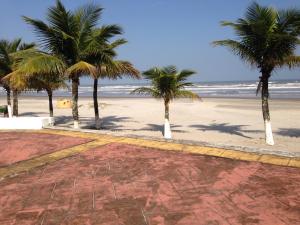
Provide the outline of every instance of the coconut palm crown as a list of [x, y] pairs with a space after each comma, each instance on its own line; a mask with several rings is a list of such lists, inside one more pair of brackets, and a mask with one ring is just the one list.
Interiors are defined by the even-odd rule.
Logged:
[[164, 132], [165, 138], [171, 138], [171, 134], [169, 120], [169, 105], [171, 101], [177, 98], [186, 98], [199, 99], [200, 97], [196, 94], [192, 92], [185, 89], [185, 88], [193, 85], [193, 83], [187, 81], [187, 79], [196, 72], [189, 70], [183, 70], [178, 72], [175, 66], [166, 66], [168, 67], [158, 68], [156, 67], [146, 71], [143, 74], [144, 78], [151, 81], [151, 87], [143, 87], [135, 89], [132, 93], [150, 95], [155, 98], [159, 98], [164, 100], [165, 112], [165, 127]]
[[3, 86], [7, 93], [7, 104], [11, 106], [10, 92], [13, 91], [13, 115], [17, 116], [18, 114], [18, 94], [19, 90], [15, 88], [13, 88], [11, 84], [3, 79], [5, 76], [11, 73], [17, 69], [17, 60], [14, 56], [16, 53], [24, 51], [27, 49], [31, 49], [36, 45], [33, 43], [22, 43], [22, 38], [18, 38], [12, 41], [4, 40], [0, 40], [0, 84], [3, 85]]
[[[97, 32], [97, 27], [103, 8], [94, 4], [87, 4], [73, 11], [67, 10], [61, 2], [62, 1], [57, 0], [56, 5], [49, 8], [47, 16], [47, 23], [27, 17], [23, 17], [26, 22], [32, 26], [36, 34], [43, 49], [53, 57], [56, 57], [64, 62], [67, 68], [66, 72], [72, 82], [72, 103], [73, 101], [72, 111], [74, 122], [74, 127], [78, 128], [79, 117], [78, 108], [78, 92], [79, 80], [81, 75], [94, 74], [98, 73], [95, 65], [98, 61], [109, 60], [104, 53], [103, 48], [99, 47], [103, 38], [104, 32]], [[116, 25], [107, 25], [105, 30], [107, 35], [106, 38], [113, 34], [115, 35], [121, 33], [121, 28]]]
[[291, 68], [300, 64], [300, 57], [295, 55], [295, 51], [299, 43], [300, 27], [300, 9], [278, 10], [271, 7], [264, 7], [254, 2], [248, 7], [244, 18], [240, 18], [233, 22], [221, 22], [221, 25], [231, 27], [234, 31], [237, 38], [235, 41], [230, 39], [212, 42], [215, 45], [224, 46], [230, 49], [234, 54], [239, 56], [244, 61], [254, 67], [258, 68], [261, 74], [258, 87], [257, 92], [261, 91], [263, 117], [265, 122], [266, 140], [267, 144], [273, 145], [274, 142], [271, 128], [268, 101], [269, 96], [268, 85], [269, 79], [275, 69], [285, 66]]

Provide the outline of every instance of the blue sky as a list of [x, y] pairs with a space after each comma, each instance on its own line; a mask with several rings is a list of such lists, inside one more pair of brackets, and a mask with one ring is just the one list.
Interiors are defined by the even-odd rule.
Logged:
[[[242, 80], [256, 80], [259, 75], [258, 71], [247, 66], [225, 48], [219, 47], [212, 47], [211, 42], [218, 39], [234, 38], [233, 32], [228, 28], [221, 27], [218, 23], [222, 20], [233, 20], [243, 16], [246, 8], [252, 1], [244, 0], [150, 0], [97, 0], [93, 1], [79, 0], [62, 0], [66, 7], [72, 9], [88, 2], [94, 2], [105, 8], [100, 24], [110, 24], [115, 23], [121, 25], [125, 32], [123, 36], [129, 43], [119, 48], [119, 58], [131, 61], [139, 70], [145, 70], [154, 66], [176, 65], [180, 69], [188, 68], [197, 71], [197, 75], [193, 77], [193, 81], [219, 81]], [[24, 1], [16, 0], [1, 0], [0, 17], [0, 38], [11, 38], [21, 37], [26, 41], [36, 41], [31, 28], [22, 21], [21, 15], [25, 15], [33, 18], [44, 19], [48, 7], [54, 4], [55, 0], [28, 0]], [[300, 0], [258, 0], [258, 4], [271, 5], [278, 8], [300, 7]], [[273, 75], [273, 79], [300, 79], [300, 67], [291, 71], [286, 69], [276, 71]], [[296, 54], [300, 54], [299, 48]], [[129, 82], [125, 78], [124, 82]]]

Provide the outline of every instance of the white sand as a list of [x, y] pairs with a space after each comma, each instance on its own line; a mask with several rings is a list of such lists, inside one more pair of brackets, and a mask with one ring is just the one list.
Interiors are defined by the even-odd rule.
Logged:
[[[300, 152], [300, 100], [270, 100], [271, 120], [274, 134], [275, 146], [267, 146], [264, 142], [264, 127], [261, 110], [261, 103], [259, 99], [215, 99], [207, 98], [202, 101], [178, 100], [170, 104], [170, 121], [172, 125], [173, 138], [179, 140], [190, 140], [210, 143], [219, 145], [234, 146], [257, 147], [265, 149], [280, 151]], [[110, 133], [127, 134], [148, 136], [162, 138], [162, 131], [164, 120], [164, 110], [162, 101], [145, 98], [127, 98], [121, 99], [108, 98], [99, 100], [101, 104], [100, 111], [103, 129]], [[31, 115], [42, 116], [48, 116], [48, 103], [47, 98], [37, 98], [21, 97], [19, 103], [19, 109], [20, 115], [27, 116]], [[94, 122], [93, 102], [91, 98], [79, 98], [80, 109], [81, 125], [84, 128], [90, 127]], [[56, 109], [56, 100], [54, 100], [54, 112], [58, 126], [71, 127], [72, 122], [71, 109]], [[1, 97], [0, 105], [5, 104], [5, 99]]]

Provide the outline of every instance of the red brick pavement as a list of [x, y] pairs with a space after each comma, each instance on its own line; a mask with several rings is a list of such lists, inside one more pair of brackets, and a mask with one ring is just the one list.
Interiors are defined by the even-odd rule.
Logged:
[[174, 152], [168, 152], [128, 145], [115, 143], [88, 151], [78, 155], [60, 160], [54, 163], [35, 169], [28, 173], [0, 181], [0, 225], [12, 224], [16, 225], [37, 224], [68, 224], [143, 225], [164, 225], [239, 224], [262, 224], [266, 225], [295, 224], [300, 224], [300, 170], [295, 168], [275, 166], [253, 162], [246, 162], [214, 157]]
[[0, 132], [0, 167], [6, 166], [13, 163], [32, 158], [38, 156], [56, 151], [62, 149], [74, 146], [85, 143], [91, 141], [91, 139], [78, 138], [62, 135], [49, 134], [39, 133], [15, 132]]

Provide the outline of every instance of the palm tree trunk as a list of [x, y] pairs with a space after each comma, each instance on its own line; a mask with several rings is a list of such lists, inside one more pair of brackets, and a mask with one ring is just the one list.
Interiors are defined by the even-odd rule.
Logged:
[[13, 116], [18, 116], [18, 91], [14, 89], [13, 92]]
[[5, 85], [4, 88], [6, 92], [7, 98], [7, 105], [11, 105], [11, 91], [9, 86]]
[[172, 138], [170, 125], [169, 120], [169, 102], [168, 100], [164, 100], [165, 110], [165, 117], [164, 132], [164, 138], [169, 139], [171, 139]]
[[95, 125], [96, 129], [100, 129], [100, 121], [99, 114], [98, 99], [97, 95], [98, 87], [98, 79], [96, 78], [95, 80], [94, 78], [93, 94], [94, 109], [95, 115]]
[[74, 123], [74, 128], [77, 129], [79, 128], [79, 121], [78, 104], [78, 91], [79, 81], [79, 77], [74, 77], [76, 78], [72, 78], [72, 112]]
[[47, 91], [49, 102], [49, 111], [50, 117], [53, 117], [53, 101], [52, 100], [53, 94], [51, 89], [47, 89], [46, 91]]
[[265, 128], [265, 140], [268, 145], [274, 145], [274, 141], [272, 131], [270, 119], [269, 107], [268, 102], [269, 97], [268, 82], [270, 76], [268, 75], [264, 75], [264, 73], [261, 79], [262, 85], [261, 99], [262, 97], [262, 110]]

